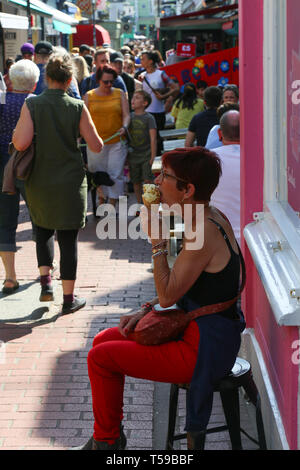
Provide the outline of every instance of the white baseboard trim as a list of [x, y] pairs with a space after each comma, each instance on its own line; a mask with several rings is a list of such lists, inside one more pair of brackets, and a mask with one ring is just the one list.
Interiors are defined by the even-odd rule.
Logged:
[[239, 356], [249, 361], [250, 362], [254, 380], [259, 391], [260, 395], [264, 426], [268, 451], [269, 450], [290, 450], [286, 437], [285, 431], [275, 396], [272, 387], [260, 347], [255, 337], [254, 330], [249, 328], [245, 330], [242, 336], [242, 343]]

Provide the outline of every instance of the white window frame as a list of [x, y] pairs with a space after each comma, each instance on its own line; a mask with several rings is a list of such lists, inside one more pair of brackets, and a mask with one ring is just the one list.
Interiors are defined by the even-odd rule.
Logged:
[[281, 325], [295, 325], [300, 326], [300, 220], [298, 215], [288, 203], [287, 172], [287, 101], [288, 97], [287, 82], [287, 9], [286, 0], [264, 0], [264, 36], [263, 57], [264, 79], [264, 204], [262, 213], [253, 214], [255, 222], [246, 226], [244, 230], [244, 236], [263, 284], [277, 322]]

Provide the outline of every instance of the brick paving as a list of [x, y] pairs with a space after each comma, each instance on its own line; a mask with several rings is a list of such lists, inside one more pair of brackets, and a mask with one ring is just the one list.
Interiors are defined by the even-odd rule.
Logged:
[[[30, 314], [25, 319], [21, 303], [15, 304], [19, 321], [5, 315], [5, 298], [0, 298], [0, 356], [0, 450], [61, 450], [84, 443], [91, 436], [93, 425], [90, 387], [87, 373], [86, 358], [94, 337], [100, 329], [117, 325], [120, 315], [127, 314], [156, 294], [151, 269], [151, 254], [149, 244], [144, 240], [99, 240], [96, 236], [96, 222], [90, 213], [85, 230], [80, 231], [78, 274], [75, 293], [87, 297], [86, 307], [72, 315], [61, 317], [55, 312], [51, 315], [48, 311], [34, 316]], [[128, 441], [127, 446], [129, 450], [153, 450], [156, 409], [155, 404], [155, 383], [126, 377], [124, 400], [124, 426]], [[31, 238], [31, 228], [26, 207], [22, 203], [17, 237], [19, 249], [16, 258], [18, 279], [26, 286], [37, 281], [38, 273], [36, 266], [35, 245]], [[225, 449], [229, 447], [228, 434], [226, 438], [208, 439], [208, 448]], [[31, 298], [33, 312], [37, 312], [42, 305], [35, 296]], [[179, 425], [183, 424], [184, 412], [182, 405], [179, 409]], [[61, 291], [57, 270], [54, 276]], [[30, 295], [29, 290], [24, 289], [22, 296]], [[0, 279], [4, 278], [3, 268], [1, 264]], [[220, 410], [213, 411], [212, 421]], [[168, 397], [165, 393], [165, 411]], [[56, 246], [56, 260], [59, 258]]]

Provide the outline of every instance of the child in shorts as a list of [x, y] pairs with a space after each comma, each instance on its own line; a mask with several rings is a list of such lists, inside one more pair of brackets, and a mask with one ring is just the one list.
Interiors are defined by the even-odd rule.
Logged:
[[130, 174], [130, 178], [134, 188], [134, 192], [138, 203], [142, 204], [143, 183], [152, 183], [153, 179], [153, 175], [151, 169], [152, 164], [156, 155], [156, 141], [157, 135], [156, 126], [156, 122], [153, 116], [149, 113], [145, 112], [145, 108], [149, 106], [151, 102], [151, 96], [143, 90], [136, 90], [131, 101], [133, 111], [131, 114], [131, 121], [128, 129], [130, 137], [130, 142], [128, 158]]

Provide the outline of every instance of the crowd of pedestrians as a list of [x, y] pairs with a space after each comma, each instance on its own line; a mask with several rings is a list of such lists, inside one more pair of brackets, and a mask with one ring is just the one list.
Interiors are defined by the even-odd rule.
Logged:
[[[117, 52], [104, 44], [96, 49], [84, 44], [69, 52], [46, 41], [41, 41], [34, 46], [28, 43], [22, 46], [18, 60], [7, 59], [4, 79], [6, 90], [0, 104], [0, 183], [2, 188], [4, 168], [10, 157], [8, 148], [11, 141], [17, 151], [25, 151], [34, 141], [35, 157], [33, 168], [26, 182], [16, 179], [14, 194], [0, 193], [0, 255], [5, 269], [4, 294], [12, 294], [19, 289], [15, 264], [16, 241], [20, 196], [27, 202], [32, 222], [41, 287], [40, 301], [53, 301], [52, 277], [55, 232], [60, 249], [60, 274], [63, 290], [62, 314], [74, 313], [85, 305], [85, 299], [74, 296], [77, 266], [77, 240], [79, 230], [85, 226], [89, 183], [95, 174], [105, 175], [110, 182], [97, 184], [98, 205], [108, 202], [114, 208], [125, 191], [125, 165], [129, 165], [129, 180], [132, 184], [136, 199], [145, 215], [142, 199], [142, 184], [154, 182], [160, 188], [161, 202], [171, 205], [177, 203], [183, 210], [187, 204], [192, 208], [192, 219], [186, 222], [192, 233], [196, 233], [196, 210], [198, 203], [204, 206], [204, 246], [191, 252], [184, 243], [173, 268], [169, 268], [167, 258], [167, 242], [161, 237], [154, 239], [148, 225], [144, 227], [152, 246], [154, 279], [158, 297], [143, 306], [137, 316], [123, 317], [118, 328], [105, 331], [96, 337], [88, 361], [95, 421], [94, 435], [82, 449], [124, 449], [126, 442], [122, 426], [122, 400], [125, 374], [165, 382], [192, 382], [194, 399], [188, 409], [190, 449], [197, 449], [198, 428], [205, 425], [212, 392], [212, 384], [206, 380], [204, 389], [207, 393], [201, 406], [205, 406], [205, 414], [199, 417], [193, 407], [201, 400], [194, 393], [204, 376], [197, 370], [201, 356], [213, 358], [205, 368], [205, 373], [217, 380], [229, 372], [239, 348], [243, 319], [237, 303], [211, 320], [192, 322], [180, 340], [158, 347], [136, 345], [128, 336], [139, 319], [157, 304], [167, 308], [176, 303], [186, 312], [205, 305], [226, 302], [237, 295], [239, 284], [239, 256], [235, 238], [239, 241], [240, 136], [239, 131], [239, 91], [237, 85], [229, 85], [222, 89], [202, 81], [182, 85], [160, 68], [165, 64], [161, 54], [148, 44], [124, 46]], [[154, 179], [151, 167], [155, 157], [163, 154], [163, 143], [159, 131], [165, 129], [167, 112], [171, 115], [176, 129], [187, 129], [184, 147], [163, 155], [161, 173]], [[202, 329], [207, 337], [202, 345]], [[218, 369], [214, 368], [214, 361], [219, 361]], [[211, 333], [217, 330], [218, 340]], [[218, 209], [228, 214], [229, 220]]]

